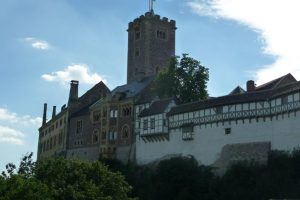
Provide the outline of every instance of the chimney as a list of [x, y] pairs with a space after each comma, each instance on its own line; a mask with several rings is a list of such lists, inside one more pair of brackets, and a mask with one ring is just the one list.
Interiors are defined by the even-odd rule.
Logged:
[[65, 104], [61, 107], [61, 111], [62, 111], [66, 108], [66, 104]]
[[46, 122], [47, 118], [46, 120], [47, 114], [47, 103], [44, 103], [43, 119], [42, 124], [42, 125], [46, 124]]
[[53, 106], [52, 116], [52, 120], [56, 115], [56, 106]]
[[78, 89], [79, 81], [72, 80], [70, 84], [70, 89], [69, 98], [69, 102], [72, 101], [76, 101], [78, 98]]
[[248, 82], [247, 80], [247, 92], [255, 91], [255, 82], [253, 80], [249, 80]]

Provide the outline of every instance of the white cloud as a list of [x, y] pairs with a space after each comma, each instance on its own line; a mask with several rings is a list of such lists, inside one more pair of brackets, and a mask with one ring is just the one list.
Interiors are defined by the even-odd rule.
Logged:
[[1, 126], [0, 124], [0, 143], [7, 143], [11, 144], [20, 145], [24, 144], [23, 137], [24, 139], [24, 134], [21, 132], [17, 130], [4, 126]]
[[261, 67], [258, 71], [256, 71], [254, 76], [259, 84], [289, 73], [292, 73], [298, 80], [300, 77], [300, 26], [297, 25], [300, 18], [300, 11], [299, 13], [300, 4], [300, 0], [240, 0], [236, 1], [232, 0], [188, 0], [188, 4], [192, 9], [195, 12], [200, 15], [206, 15], [216, 17], [220, 17], [236, 21], [251, 28], [253, 30], [259, 33], [264, 42], [262, 50], [263, 53], [276, 56], [276, 61], [270, 65]]
[[35, 125], [33, 126], [37, 127], [41, 126], [42, 121], [43, 120], [39, 117], [34, 118], [28, 115], [22, 116], [20, 116], [15, 113], [11, 112], [5, 108], [1, 108], [0, 106], [0, 122], [5, 123], [14, 124], [18, 124], [24, 126], [30, 126]]
[[50, 44], [46, 41], [37, 39], [32, 37], [29, 37], [25, 38], [25, 40], [26, 41], [34, 48], [42, 50], [48, 50], [50, 48]]
[[74, 65], [68, 66], [64, 69], [61, 71], [53, 72], [50, 74], [43, 74], [42, 77], [45, 80], [51, 82], [58, 82], [63, 85], [70, 84], [68, 83], [72, 80], [77, 80], [81, 83], [86, 84], [95, 84], [101, 81], [106, 82], [99, 74], [95, 73], [91, 73], [88, 66], [84, 64], [76, 64]]

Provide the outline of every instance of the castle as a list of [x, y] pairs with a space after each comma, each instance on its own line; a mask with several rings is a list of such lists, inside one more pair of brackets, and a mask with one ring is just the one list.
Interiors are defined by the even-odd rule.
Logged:
[[177, 105], [175, 99], [158, 99], [154, 89], [154, 80], [157, 73], [168, 65], [169, 58], [175, 55], [175, 43], [176, 21], [157, 15], [151, 10], [128, 24], [128, 47], [127, 84], [117, 87], [111, 91], [103, 82], [97, 84], [79, 98], [78, 95], [79, 81], [71, 81], [69, 99], [67, 105], [62, 106], [60, 112], [56, 114], [56, 106], [53, 105], [52, 118], [47, 121], [47, 104], [44, 104], [43, 121], [42, 125], [39, 129], [38, 160], [57, 155], [67, 158], [78, 158], [88, 160], [96, 160], [101, 157], [117, 159], [123, 162], [133, 161], [139, 164], [146, 164], [176, 155], [193, 156], [202, 164], [211, 165], [221, 168], [237, 160], [246, 159], [252, 159], [265, 163], [269, 150], [291, 150], [299, 147], [300, 141], [300, 83], [290, 73], [279, 78], [257, 87], [253, 81], [248, 81], [246, 91], [238, 86], [226, 96], [185, 104]]

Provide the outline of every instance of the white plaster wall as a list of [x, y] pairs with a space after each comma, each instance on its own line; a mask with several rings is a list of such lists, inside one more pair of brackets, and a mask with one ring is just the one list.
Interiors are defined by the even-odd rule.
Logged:
[[[194, 127], [194, 140], [183, 141], [181, 128], [174, 129], [170, 131], [170, 141], [150, 142], [145, 143], [138, 135], [136, 139], [136, 158], [138, 164], [146, 164], [168, 155], [180, 154], [183, 155], [193, 155], [198, 161], [200, 163], [207, 165], [213, 164], [219, 157], [222, 149], [226, 144], [257, 142], [271, 142], [271, 148], [274, 150], [291, 150], [294, 148], [300, 147], [300, 111], [295, 112], [290, 112], [290, 114], [279, 115], [272, 118], [272, 120], [269, 118], [259, 118], [258, 122], [254, 119], [250, 120], [241, 120], [222, 123], [197, 126]], [[224, 128], [231, 128], [231, 134], [226, 135]]]

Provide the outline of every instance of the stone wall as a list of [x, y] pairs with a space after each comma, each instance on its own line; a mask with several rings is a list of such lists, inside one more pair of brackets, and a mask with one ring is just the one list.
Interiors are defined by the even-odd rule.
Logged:
[[242, 161], [252, 161], [261, 164], [266, 164], [267, 162], [269, 153], [271, 149], [271, 143], [269, 142], [254, 142], [252, 143], [251, 143], [228, 144], [223, 147], [219, 158], [212, 166], [214, 167], [221, 173], [225, 172], [228, 166], [237, 162]]

